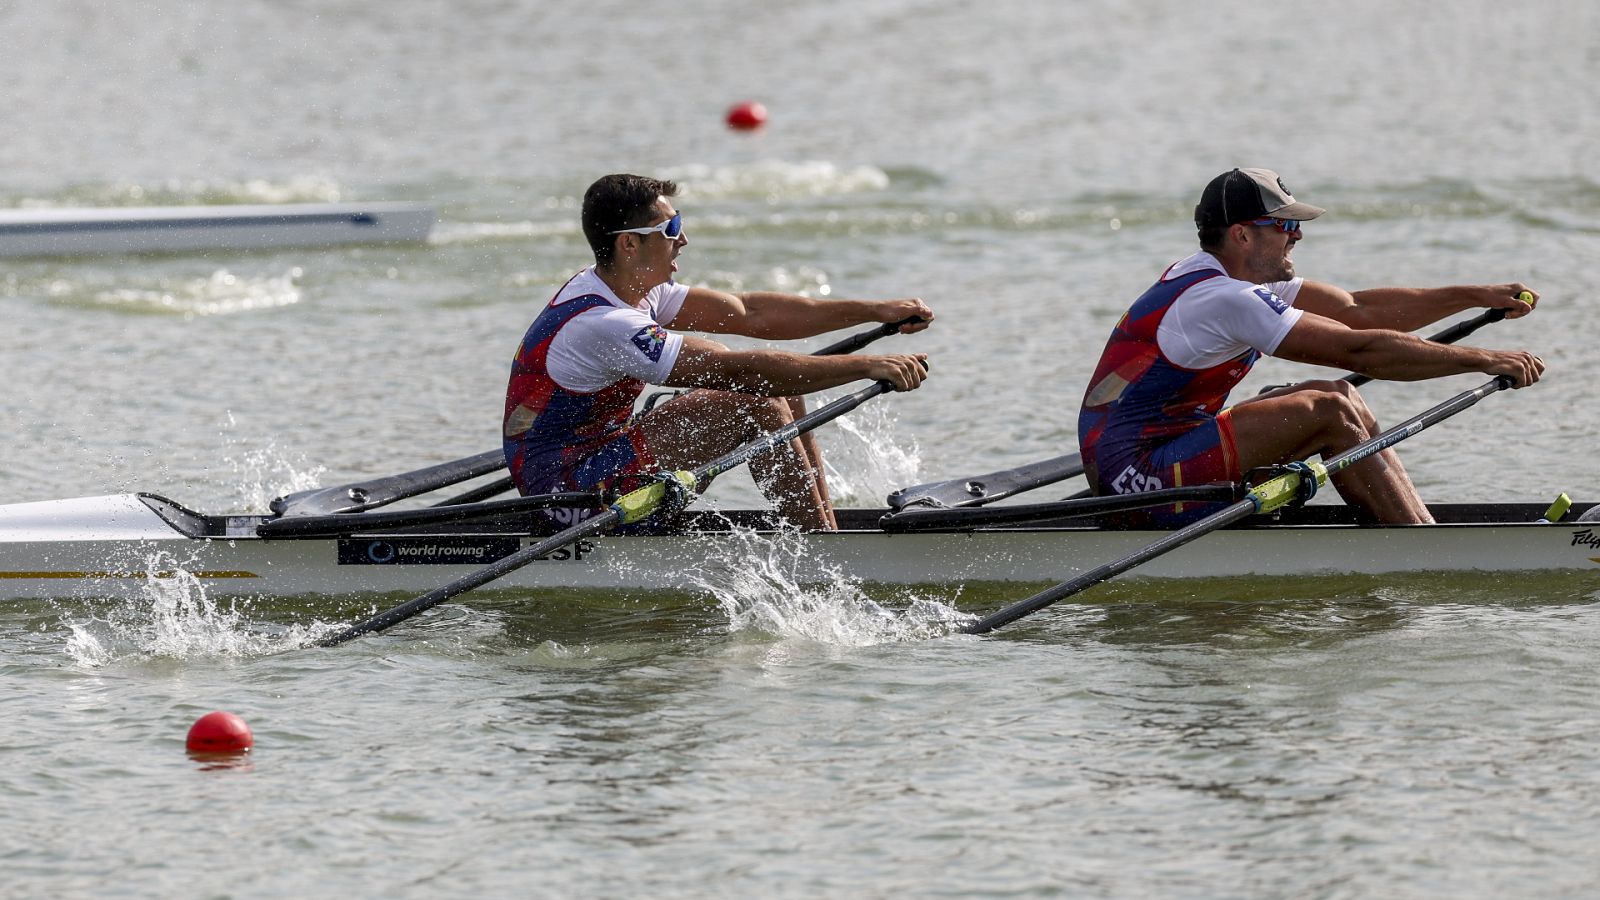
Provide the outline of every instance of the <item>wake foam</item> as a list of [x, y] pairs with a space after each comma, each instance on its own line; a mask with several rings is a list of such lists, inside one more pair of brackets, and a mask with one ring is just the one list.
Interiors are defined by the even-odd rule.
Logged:
[[736, 527], [732, 535], [709, 540], [706, 565], [689, 575], [690, 582], [716, 598], [726, 616], [730, 633], [757, 632], [833, 645], [861, 647], [894, 642], [917, 641], [945, 635], [974, 618], [938, 600], [901, 589], [891, 608], [870, 596], [860, 581], [815, 558], [806, 538], [798, 532], [761, 533]]

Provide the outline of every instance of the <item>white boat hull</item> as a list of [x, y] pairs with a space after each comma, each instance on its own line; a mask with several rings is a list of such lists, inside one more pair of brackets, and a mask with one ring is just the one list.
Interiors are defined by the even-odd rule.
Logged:
[[[0, 507], [0, 599], [118, 596], [152, 579], [194, 576], [217, 595], [278, 596], [380, 592], [424, 593], [531, 543], [530, 537], [492, 531], [270, 539], [253, 536], [260, 516], [208, 517], [224, 523], [216, 536], [197, 538], [183, 534], [136, 494]], [[494, 583], [501, 588], [643, 589], [687, 588], [750, 564], [750, 555], [799, 552], [788, 576], [800, 581], [830, 581], [842, 576], [871, 582], [952, 586], [972, 582], [1059, 582], [1151, 543], [1159, 533], [1080, 527], [1057, 527], [898, 534], [869, 530], [781, 537], [777, 544], [748, 532], [705, 532], [681, 535], [596, 537], [532, 563]], [[1519, 521], [1467, 522], [1429, 526], [1271, 525], [1223, 530], [1140, 566], [1139, 577], [1178, 578], [1399, 573], [1433, 571], [1493, 573], [1600, 572], [1600, 524], [1535, 524], [1527, 508], [1506, 506], [1506, 512], [1526, 516]]]
[[410, 203], [370, 203], [366, 204], [300, 204], [68, 209], [0, 209], [0, 257], [29, 257], [140, 253], [251, 250], [332, 245], [425, 242], [437, 218], [431, 207]]

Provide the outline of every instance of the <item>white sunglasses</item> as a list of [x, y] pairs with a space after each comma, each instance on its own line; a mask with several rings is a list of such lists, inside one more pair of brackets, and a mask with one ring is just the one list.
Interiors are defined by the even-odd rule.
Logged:
[[674, 240], [682, 235], [682, 225], [681, 212], [664, 221], [654, 226], [637, 228], [623, 229], [608, 232], [612, 235], [625, 233], [647, 235], [659, 232], [669, 239]]

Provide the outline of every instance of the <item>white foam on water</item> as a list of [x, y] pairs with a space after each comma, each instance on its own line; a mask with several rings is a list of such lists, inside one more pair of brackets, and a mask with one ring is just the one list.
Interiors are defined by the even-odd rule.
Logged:
[[[226, 270], [217, 270], [205, 278], [160, 279], [156, 285], [144, 287], [122, 287], [94, 291], [86, 301], [94, 305], [114, 307], [135, 312], [179, 315], [187, 319], [209, 316], [229, 315], [298, 304], [303, 296], [296, 282], [304, 272], [297, 266], [281, 275], [273, 276], [240, 276]], [[69, 298], [81, 288], [65, 281], [52, 285], [51, 294]]]
[[660, 176], [680, 183], [684, 198], [696, 200], [735, 198], [758, 198], [773, 203], [794, 198], [832, 196], [887, 190], [890, 182], [888, 174], [878, 167], [867, 165], [847, 167], [826, 161], [800, 161], [765, 160], [732, 165], [691, 164], [667, 170]]
[[[430, 236], [430, 243], [442, 245], [489, 241], [543, 239], [555, 237], [582, 237], [581, 226], [575, 215], [570, 221], [548, 222], [525, 220], [498, 222], [463, 222], [439, 223]], [[537, 283], [542, 287], [548, 279], [541, 278]]]
[[732, 293], [739, 293], [755, 290], [769, 290], [797, 294], [808, 297], [827, 297], [833, 293], [830, 274], [822, 268], [805, 264], [794, 266], [774, 266], [763, 271], [746, 273], [735, 270], [719, 269], [705, 269], [696, 272], [696, 281], [706, 286]]
[[717, 599], [726, 615], [730, 632], [757, 632], [833, 645], [857, 647], [941, 637], [974, 618], [940, 601], [903, 590], [896, 599], [899, 610], [876, 601], [864, 590], [860, 581], [813, 557], [805, 536], [797, 532], [765, 534], [737, 527], [731, 535], [706, 540], [708, 557], [704, 565], [688, 576], [691, 582]]
[[341, 201], [343, 191], [338, 181], [324, 176], [307, 174], [279, 180], [256, 179], [170, 179], [150, 182], [124, 181], [75, 186], [47, 197], [26, 197], [14, 205], [29, 208], [95, 206], [120, 207], [303, 203], [332, 203]]

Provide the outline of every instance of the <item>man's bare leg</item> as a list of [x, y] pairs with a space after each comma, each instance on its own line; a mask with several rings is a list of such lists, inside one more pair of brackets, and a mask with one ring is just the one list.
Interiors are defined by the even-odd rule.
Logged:
[[[654, 409], [640, 421], [645, 437], [661, 465], [675, 469], [692, 469], [760, 436], [777, 430], [793, 422], [790, 404], [785, 399], [770, 399], [747, 394], [702, 389], [688, 392]], [[749, 463], [755, 480], [780, 515], [804, 530], [836, 530], [836, 522], [825, 495], [820, 470], [814, 468], [800, 438], [753, 457]]]
[[[1321, 455], [1325, 459], [1347, 450], [1379, 433], [1378, 424], [1354, 387], [1343, 381], [1312, 381], [1284, 388], [1238, 403], [1229, 411], [1243, 470]], [[1332, 477], [1334, 486], [1349, 504], [1365, 510], [1384, 523], [1432, 523], [1432, 519], [1393, 448], [1366, 459]]]
[[[826, 481], [821, 451], [814, 432], [807, 432], [799, 437], [802, 448], [806, 455], [809, 469], [813, 472], [820, 497], [831, 513], [832, 508], [831, 497]], [[803, 396], [786, 398], [792, 419], [797, 420], [808, 412]]]

